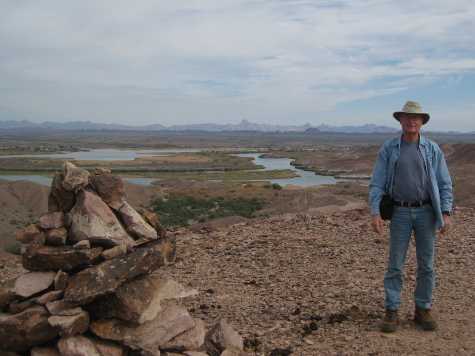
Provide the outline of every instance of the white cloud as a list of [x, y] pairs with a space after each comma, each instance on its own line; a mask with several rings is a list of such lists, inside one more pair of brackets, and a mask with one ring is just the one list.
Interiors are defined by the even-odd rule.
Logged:
[[297, 115], [300, 122], [309, 121], [320, 112], [333, 110], [348, 102], [390, 95], [423, 85], [427, 88], [441, 78], [466, 75], [475, 73], [475, 5], [472, 0], [441, 1], [408, 1], [362, 0], [358, 1], [260, 0], [143, 1], [132, 4], [128, 1], [34, 1], [12, 2], [0, 0], [2, 11], [0, 15], [0, 77], [0, 106], [36, 119], [91, 119], [107, 122], [116, 120], [165, 123], [208, 121], [236, 121], [244, 116], [255, 121], [277, 120], [281, 123], [293, 121]]

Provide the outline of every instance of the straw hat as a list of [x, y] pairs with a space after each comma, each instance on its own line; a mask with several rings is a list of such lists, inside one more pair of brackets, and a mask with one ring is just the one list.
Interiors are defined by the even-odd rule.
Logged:
[[413, 101], [407, 101], [401, 111], [394, 112], [393, 115], [395, 119], [399, 121], [400, 119], [400, 115], [403, 114], [418, 115], [422, 116], [423, 120], [423, 124], [425, 124], [429, 121], [430, 117], [431, 116], [427, 113], [423, 113], [421, 105], [417, 102]]

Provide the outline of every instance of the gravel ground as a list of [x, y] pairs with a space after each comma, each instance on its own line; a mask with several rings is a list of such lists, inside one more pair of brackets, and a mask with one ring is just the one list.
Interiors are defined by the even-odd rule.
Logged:
[[[411, 245], [406, 266], [406, 282], [402, 297], [403, 305], [401, 309], [402, 324], [399, 332], [389, 335], [383, 334], [377, 329], [383, 315], [383, 292], [382, 281], [387, 259], [387, 234], [379, 236], [370, 231], [368, 210], [356, 210], [316, 216], [302, 215], [290, 215], [253, 220], [213, 232], [193, 233], [188, 230], [177, 231], [177, 264], [158, 271], [200, 291], [200, 295], [183, 300], [193, 316], [202, 318], [210, 325], [221, 317], [225, 318], [244, 336], [247, 351], [256, 355], [328, 355], [475, 355], [475, 312], [474, 308], [475, 254], [475, 230], [473, 226], [475, 209], [460, 209], [454, 217], [455, 225], [450, 235], [437, 239], [437, 285], [434, 297], [434, 312], [439, 322], [439, 331], [425, 332], [416, 329], [412, 322], [415, 261], [415, 246]], [[0, 279], [5, 281], [23, 272], [19, 256], [0, 254]]]
[[412, 297], [415, 279], [415, 245], [411, 244], [406, 267], [406, 280], [401, 311], [402, 325], [397, 333], [389, 335], [379, 332], [378, 326], [383, 315], [383, 290], [382, 281], [387, 259], [388, 235], [378, 236], [370, 231], [368, 211], [355, 210], [324, 216], [296, 215], [255, 220], [231, 226], [224, 230], [200, 234], [183, 231], [177, 235], [177, 264], [159, 272], [172, 276], [177, 280], [200, 291], [199, 296], [187, 299], [184, 303], [196, 317], [200, 317], [210, 324], [220, 317], [226, 317], [245, 338], [247, 350], [257, 355], [298, 355], [475, 355], [475, 312], [474, 308], [475, 250], [474, 209], [462, 209], [454, 216], [455, 226], [448, 236], [437, 238], [437, 285], [434, 297], [434, 313], [439, 323], [439, 331], [427, 332], [416, 329], [411, 319], [414, 307]]

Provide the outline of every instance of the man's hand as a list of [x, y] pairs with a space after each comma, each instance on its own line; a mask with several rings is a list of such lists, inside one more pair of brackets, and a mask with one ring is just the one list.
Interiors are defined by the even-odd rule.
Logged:
[[374, 215], [373, 217], [372, 215], [372, 220], [371, 224], [375, 232], [381, 235], [383, 232], [384, 221], [383, 220], [380, 215]]
[[444, 225], [440, 230], [441, 234], [444, 235], [449, 231], [450, 231], [452, 224], [452, 220], [450, 216], [446, 214], [443, 214]]

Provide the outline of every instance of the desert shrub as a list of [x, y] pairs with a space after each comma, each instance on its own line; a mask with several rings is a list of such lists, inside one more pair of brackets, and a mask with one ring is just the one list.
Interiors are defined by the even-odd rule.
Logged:
[[251, 218], [256, 211], [263, 209], [264, 202], [256, 198], [249, 199], [243, 198], [226, 198], [222, 197], [212, 198], [204, 198], [200, 199], [189, 196], [173, 196], [166, 199], [157, 199], [152, 206], [155, 211], [160, 215], [162, 224], [167, 227], [174, 226], [186, 226], [196, 221], [203, 222], [211, 219], [235, 215]]
[[281, 185], [277, 183], [273, 183], [272, 186], [273, 189], [276, 190], [281, 190], [282, 188], [282, 186]]
[[12, 241], [14, 242], [9, 242], [9, 243], [5, 245], [4, 250], [9, 253], [16, 255], [20, 255], [21, 253], [21, 243], [20, 243], [16, 241]]

